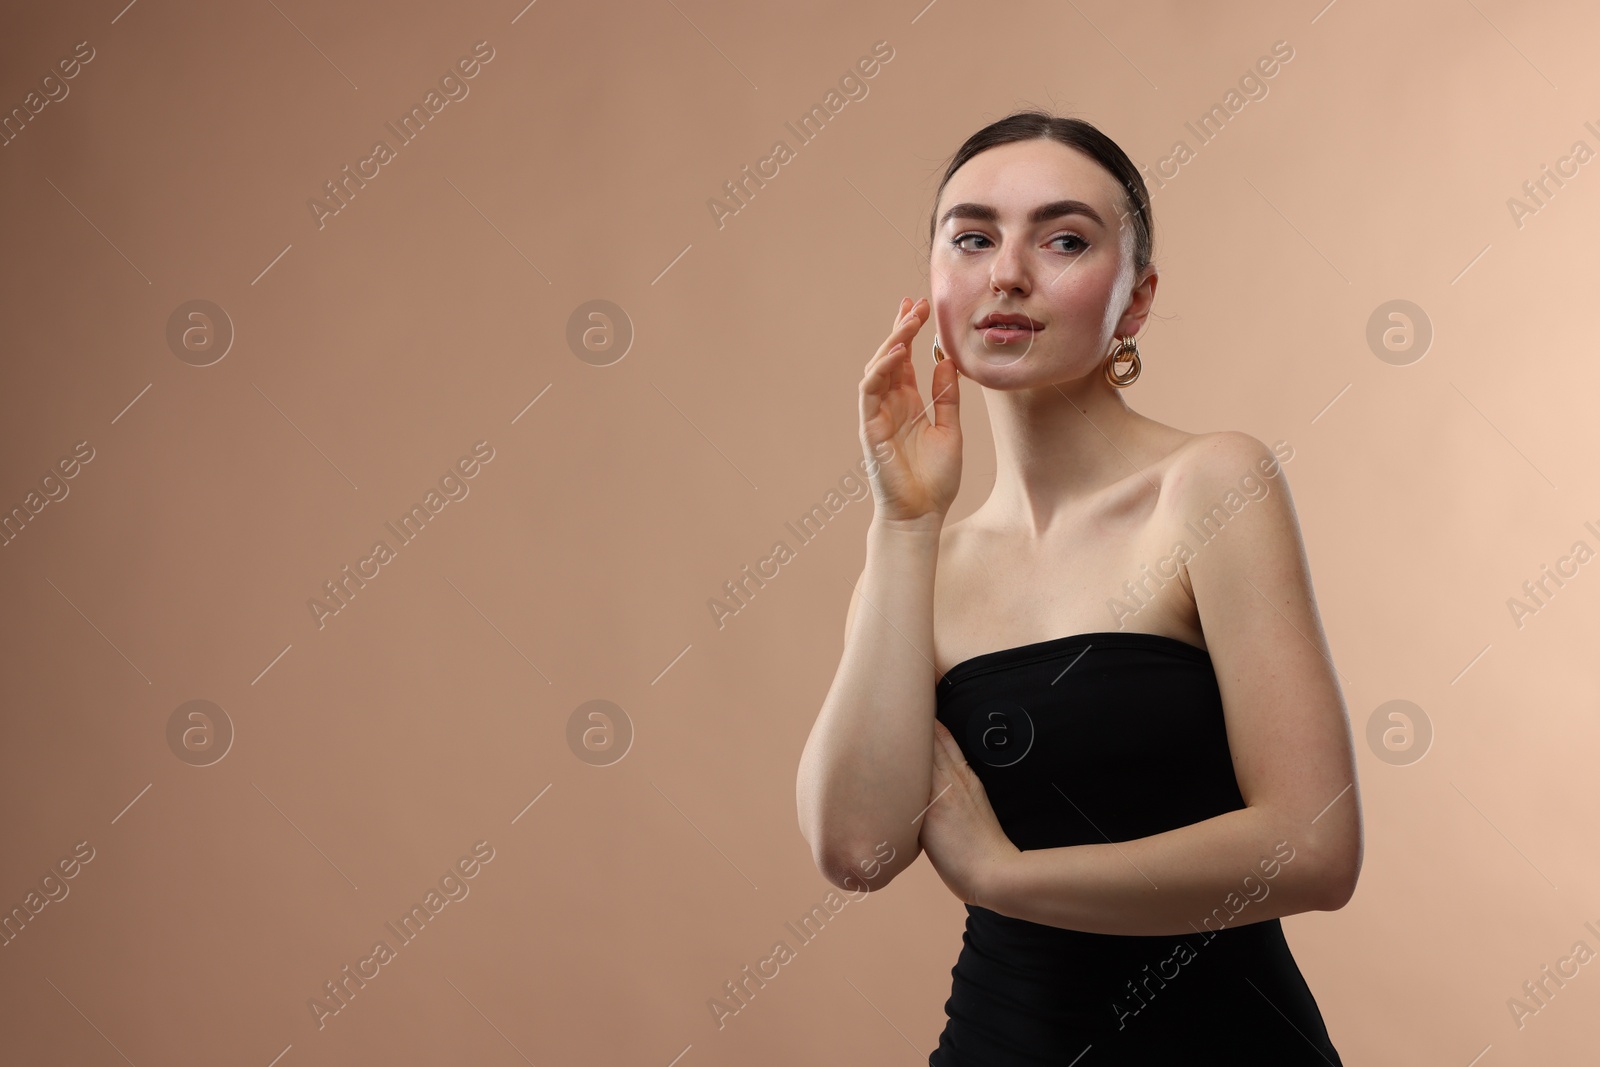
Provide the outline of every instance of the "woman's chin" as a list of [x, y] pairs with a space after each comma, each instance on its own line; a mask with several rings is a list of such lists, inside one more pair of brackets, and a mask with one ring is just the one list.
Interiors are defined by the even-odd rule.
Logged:
[[961, 354], [958, 365], [961, 376], [981, 386], [1008, 391], [1076, 384], [1100, 371], [1101, 361], [1077, 367], [1066, 365], [1038, 350], [1005, 352], [998, 347], [978, 346]]

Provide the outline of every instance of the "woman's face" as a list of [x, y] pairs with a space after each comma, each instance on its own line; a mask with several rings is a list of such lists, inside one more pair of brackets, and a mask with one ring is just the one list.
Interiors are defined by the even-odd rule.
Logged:
[[[1001, 389], [1036, 387], [1099, 373], [1114, 338], [1138, 332], [1153, 293], [1153, 279], [1131, 304], [1133, 220], [1120, 216], [1125, 200], [1115, 180], [1094, 160], [1058, 142], [1042, 138], [1000, 145], [975, 155], [951, 176], [938, 201], [931, 262], [932, 315], [943, 352], [955, 359], [962, 374], [980, 384]], [[988, 315], [1025, 315], [1030, 322], [1019, 329], [984, 328]]]

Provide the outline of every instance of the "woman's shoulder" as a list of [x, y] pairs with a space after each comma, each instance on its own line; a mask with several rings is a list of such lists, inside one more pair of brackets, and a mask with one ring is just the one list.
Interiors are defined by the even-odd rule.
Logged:
[[1279, 463], [1293, 456], [1293, 447], [1282, 441], [1271, 447], [1254, 436], [1240, 430], [1220, 430], [1194, 434], [1174, 451], [1168, 464], [1167, 477], [1171, 484], [1173, 502], [1179, 504], [1198, 498], [1208, 498], [1220, 488], [1237, 486], [1245, 478], [1276, 477]]

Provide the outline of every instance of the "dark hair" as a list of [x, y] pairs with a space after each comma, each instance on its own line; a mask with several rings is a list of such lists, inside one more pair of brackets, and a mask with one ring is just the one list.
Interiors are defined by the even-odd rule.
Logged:
[[[1118, 182], [1125, 195], [1124, 213], [1131, 216], [1135, 236], [1134, 265], [1136, 278], [1150, 264], [1153, 252], [1153, 227], [1148, 192], [1138, 169], [1118, 145], [1091, 123], [1081, 119], [1058, 117], [1036, 110], [1016, 112], [986, 126], [971, 135], [951, 158], [934, 198], [934, 214], [947, 182], [958, 169], [977, 154], [1003, 144], [1042, 138], [1053, 140], [1083, 153], [1099, 164]], [[930, 215], [929, 228], [930, 247], [935, 235], [937, 218]]]

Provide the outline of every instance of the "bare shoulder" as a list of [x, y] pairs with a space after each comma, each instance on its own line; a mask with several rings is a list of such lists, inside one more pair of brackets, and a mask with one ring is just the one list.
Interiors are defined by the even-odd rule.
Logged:
[[1250, 434], [1235, 429], [1196, 434], [1173, 454], [1169, 472], [1173, 505], [1183, 514], [1192, 516], [1215, 504], [1230, 491], [1252, 500], [1262, 493], [1263, 480], [1279, 479], [1282, 464], [1293, 458], [1294, 449], [1287, 441], [1280, 441], [1270, 446]]

